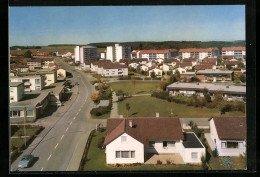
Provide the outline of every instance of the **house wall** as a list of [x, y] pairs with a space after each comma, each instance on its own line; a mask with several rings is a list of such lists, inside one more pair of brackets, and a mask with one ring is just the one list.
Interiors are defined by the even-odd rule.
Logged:
[[[206, 155], [206, 151], [205, 148], [184, 148], [184, 147], [181, 143], [182, 149], [180, 152], [181, 155], [185, 163], [201, 163], [201, 156]], [[192, 158], [192, 153], [197, 153], [197, 158], [195, 159]]]
[[57, 70], [57, 78], [59, 74], [63, 77], [66, 77], [66, 70], [60, 68], [60, 69]]
[[[175, 146], [173, 147], [167, 146], [169, 147], [163, 147], [163, 140], [155, 140], [155, 144], [154, 147], [149, 147], [149, 141], [147, 142], [147, 146], [145, 146], [145, 152], [150, 153], [156, 153], [160, 154], [171, 153], [179, 153], [181, 150], [182, 140], [172, 140], [175, 141]], [[167, 141], [166, 139], [165, 141]]]
[[45, 74], [45, 86], [48, 86], [52, 84], [57, 82], [57, 71], [53, 72], [55, 73]]
[[114, 57], [114, 53], [113, 50], [114, 52], [114, 47], [112, 46], [107, 46], [107, 48], [106, 59], [109, 60], [113, 61]]
[[[122, 135], [118, 137], [114, 140], [109, 143], [106, 147], [106, 162], [107, 164], [126, 163], [144, 163], [144, 145], [132, 137], [125, 133], [122, 134]], [[135, 151], [135, 158], [116, 158], [116, 151]], [[122, 136], [126, 136], [126, 142], [121, 142], [121, 138]]]
[[[15, 102], [17, 102], [23, 98], [24, 94], [24, 86], [25, 85], [21, 84], [17, 87], [10, 87], [10, 93], [9, 91], [10, 95], [10, 103]], [[11, 97], [13, 98], [11, 101]]]
[[151, 76], [151, 73], [154, 72], [156, 76], [160, 76], [158, 77], [162, 76], [162, 72], [164, 71], [158, 69], [154, 69], [149, 71], [149, 76]]
[[128, 68], [124, 68], [108, 69], [103, 69], [102, 67], [102, 70], [100, 74], [104, 76], [108, 77], [112, 76], [110, 77], [119, 76], [127, 76], [128, 74]]
[[[210, 121], [210, 134], [211, 138], [215, 145], [215, 148], [217, 148], [219, 156], [239, 156], [239, 155], [244, 153], [245, 151], [246, 153], [246, 145], [245, 141], [234, 141], [237, 142], [243, 142], [243, 148], [222, 148], [221, 146], [221, 142], [225, 142], [228, 140], [220, 140], [218, 136], [214, 121], [212, 118]], [[231, 141], [230, 139], [229, 141]]]
[[[10, 78], [10, 81], [13, 82], [24, 82], [24, 91], [28, 91], [41, 90], [44, 88], [44, 80], [43, 76], [38, 76], [40, 77], [31, 77], [33, 78], [28, 77], [14, 78]], [[39, 80], [39, 82], [36, 81]], [[28, 80], [30, 81], [27, 81]]]

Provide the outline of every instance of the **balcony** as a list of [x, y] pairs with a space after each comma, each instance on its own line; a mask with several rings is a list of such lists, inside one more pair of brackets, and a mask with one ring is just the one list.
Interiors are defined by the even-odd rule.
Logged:
[[25, 87], [26, 86], [30, 86], [32, 84], [29, 82], [24, 82]]

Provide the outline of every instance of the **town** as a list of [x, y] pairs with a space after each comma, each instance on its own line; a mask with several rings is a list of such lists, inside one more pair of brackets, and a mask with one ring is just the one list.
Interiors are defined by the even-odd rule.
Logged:
[[[246, 46], [229, 45], [220, 47], [198, 48], [194, 47], [163, 49], [143, 49], [119, 43], [114, 43], [102, 48], [91, 45], [53, 46], [48, 48], [40, 47], [12, 47], [10, 53], [10, 75], [9, 80], [10, 114], [10, 154], [12, 171], [101, 171], [134, 170], [242, 170], [246, 169], [246, 64]], [[28, 164], [21, 163], [22, 156]]]

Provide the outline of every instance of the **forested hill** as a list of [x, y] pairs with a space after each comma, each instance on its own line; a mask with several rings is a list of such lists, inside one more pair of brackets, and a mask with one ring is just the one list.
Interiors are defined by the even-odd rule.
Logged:
[[[246, 44], [244, 40], [242, 41], [209, 41], [205, 42], [197, 41], [174, 41], [154, 42], [126, 42], [118, 43], [122, 45], [127, 45], [131, 46], [132, 50], [136, 50], [137, 49], [141, 50], [158, 49], [172, 49], [191, 48], [207, 48], [216, 47], [220, 49], [223, 47], [226, 47], [245, 46]], [[91, 43], [87, 45], [95, 46], [99, 48], [105, 48], [110, 45], [113, 45], [118, 42], [104, 42], [100, 43]]]

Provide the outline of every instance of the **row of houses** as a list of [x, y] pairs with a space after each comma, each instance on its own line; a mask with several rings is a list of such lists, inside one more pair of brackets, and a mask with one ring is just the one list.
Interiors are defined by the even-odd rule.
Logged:
[[[33, 59], [34, 58], [38, 58], [47, 57], [51, 56], [51, 53], [48, 51], [33, 50], [30, 50], [32, 54]], [[24, 52], [10, 52], [10, 57], [20, 57], [24, 56]]]
[[[202, 156], [206, 157], [206, 149], [194, 132], [184, 132], [181, 125], [179, 117], [158, 117], [146, 118], [111, 118], [107, 120], [106, 136], [103, 145], [105, 147], [106, 159], [106, 164], [146, 163], [146, 154], [167, 155], [169, 159], [171, 158], [178, 157], [177, 163], [201, 163], [201, 158]], [[210, 142], [210, 148], [213, 150], [217, 149], [219, 156], [236, 156], [243, 155], [246, 151], [246, 117], [213, 117], [209, 119], [210, 123], [210, 135], [207, 141]]]

